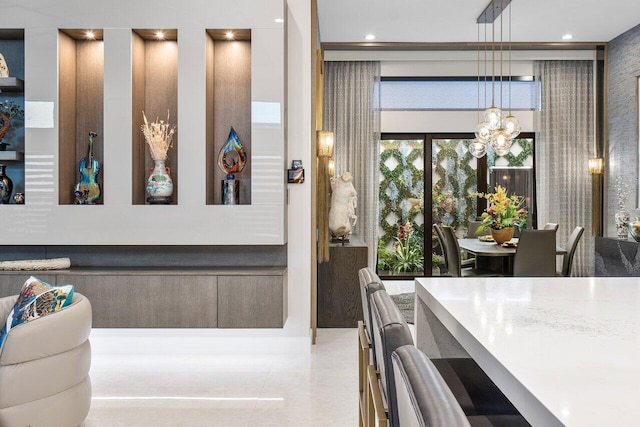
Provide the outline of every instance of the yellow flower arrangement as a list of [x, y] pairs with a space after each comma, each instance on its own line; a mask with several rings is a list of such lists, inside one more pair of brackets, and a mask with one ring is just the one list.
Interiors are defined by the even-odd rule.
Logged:
[[499, 230], [509, 227], [517, 226], [522, 229], [526, 227], [528, 215], [527, 210], [523, 208], [525, 200], [524, 197], [515, 195], [508, 196], [506, 189], [499, 185], [495, 188], [495, 193], [474, 193], [470, 195], [487, 199], [488, 205], [487, 210], [480, 216], [481, 224], [478, 228], [479, 232], [489, 229]]

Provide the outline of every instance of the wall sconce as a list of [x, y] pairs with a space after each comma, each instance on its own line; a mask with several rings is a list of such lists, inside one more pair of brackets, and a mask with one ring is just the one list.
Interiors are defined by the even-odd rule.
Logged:
[[329, 159], [328, 164], [328, 173], [330, 177], [334, 177], [335, 173], [335, 163], [334, 159]]
[[329, 131], [317, 131], [317, 157], [325, 157], [327, 158], [332, 157], [333, 153], [334, 141], [334, 136], [333, 132]]
[[604, 159], [602, 158], [592, 158], [588, 160], [588, 165], [589, 173], [592, 175], [596, 175], [603, 174], [604, 172]]

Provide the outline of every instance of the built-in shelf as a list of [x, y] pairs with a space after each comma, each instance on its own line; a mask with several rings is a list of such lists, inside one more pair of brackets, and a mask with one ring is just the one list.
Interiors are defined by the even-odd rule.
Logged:
[[[75, 204], [76, 200], [74, 190], [80, 178], [78, 168], [82, 159], [88, 157], [89, 141], [89, 133], [94, 132], [92, 155], [100, 165], [104, 166], [103, 149], [103, 130], [104, 62], [103, 41], [96, 38], [87, 39], [83, 30], [59, 30], [59, 150], [59, 205]], [[94, 204], [102, 204], [104, 172], [101, 167], [94, 179], [100, 190], [100, 196]], [[94, 175], [95, 168], [90, 174]]]
[[23, 161], [24, 157], [24, 156], [23, 152], [13, 151], [0, 151], [0, 161]]
[[[157, 119], [166, 121], [169, 113], [169, 123], [175, 127], [178, 122], [178, 35], [175, 29], [162, 29], [163, 38], [159, 38], [159, 30], [134, 29], [132, 33], [132, 176], [132, 205], [143, 205], [147, 203], [146, 187], [148, 178], [154, 164], [141, 129], [143, 122], [143, 111], [150, 122]], [[173, 184], [172, 205], [178, 204], [178, 152], [179, 128], [172, 138], [172, 145], [169, 149], [165, 165], [169, 168]]]
[[[248, 160], [242, 172], [236, 175], [236, 180], [240, 187], [239, 202], [243, 205], [251, 205], [251, 182], [252, 172], [251, 149], [251, 102], [252, 98], [251, 87], [251, 30], [247, 29], [208, 29], [206, 48], [206, 107], [207, 111], [206, 144], [207, 169], [206, 184], [206, 201], [208, 205], [222, 204], [222, 182], [225, 178], [225, 174], [217, 164], [218, 154], [227, 141], [231, 128], [233, 127], [245, 148]], [[233, 37], [228, 37], [229, 32]]]
[[[0, 29], [0, 52], [3, 56], [9, 71], [9, 77], [0, 77], [0, 103], [9, 102], [24, 110], [25, 106], [24, 88], [25, 68], [25, 46], [23, 29]], [[24, 116], [20, 115], [11, 119], [11, 124], [9, 129], [2, 141], [2, 148], [8, 151], [0, 151], [0, 162], [6, 163], [6, 173], [13, 183], [12, 197], [17, 193], [25, 193], [25, 169], [24, 165], [25, 135]]]
[[24, 82], [22, 79], [15, 77], [0, 77], [0, 92], [12, 92], [19, 93], [24, 91]]
[[[201, 13], [203, 2], [187, 1], [175, 7], [161, 1], [149, 17], [133, 20], [115, 6], [91, 11], [73, 4], [56, 4], [56, 12], [42, 20], [42, 8], [2, 9], [2, 22], [23, 26], [25, 31], [0, 31], [0, 50], [7, 62], [10, 76], [25, 80], [25, 93], [0, 93], [0, 102], [12, 100], [23, 109], [28, 101], [28, 127], [19, 119], [5, 138], [9, 150], [24, 153], [22, 161], [5, 161], [7, 175], [14, 181], [14, 192], [25, 193], [25, 205], [19, 208], [0, 207], [5, 227], [2, 236], [3, 245], [67, 244], [85, 248], [97, 245], [212, 245], [220, 247], [286, 245], [287, 216], [285, 171], [287, 122], [285, 25], [273, 21], [287, 9], [285, 0], [266, 0], [259, 2], [227, 2], [214, 13]], [[148, 206], [145, 191], [152, 161], [141, 128], [143, 110], [149, 120], [166, 119], [168, 110], [177, 133], [168, 155], [174, 185], [173, 202], [170, 206]], [[241, 189], [240, 206], [222, 206], [221, 192], [222, 171], [217, 167], [217, 156], [233, 125], [248, 154], [247, 166], [237, 176]], [[94, 155], [101, 164], [99, 176], [103, 203], [85, 208], [74, 205], [74, 188], [79, 179], [79, 162], [87, 155], [89, 131], [95, 131]], [[246, 29], [246, 35], [229, 41], [222, 38], [226, 29]], [[87, 38], [86, 26], [103, 27], [104, 40], [96, 27], [94, 41]], [[102, 52], [93, 63], [87, 49], [100, 46]], [[165, 32], [165, 40], [156, 39], [158, 27], [175, 30]], [[241, 54], [232, 57], [233, 45], [241, 48]], [[49, 0], [38, 4], [47, 9]], [[25, 191], [25, 167], [28, 187]]]

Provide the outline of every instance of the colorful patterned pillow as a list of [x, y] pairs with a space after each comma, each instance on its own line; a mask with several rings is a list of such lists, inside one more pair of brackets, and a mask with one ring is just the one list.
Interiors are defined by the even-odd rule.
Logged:
[[6, 324], [2, 330], [0, 336], [0, 349], [1, 349], [5, 338], [11, 328], [38, 318], [58, 311], [71, 304], [73, 297], [74, 289], [73, 285], [53, 286], [33, 276], [31, 276], [24, 284], [15, 304], [7, 319]]

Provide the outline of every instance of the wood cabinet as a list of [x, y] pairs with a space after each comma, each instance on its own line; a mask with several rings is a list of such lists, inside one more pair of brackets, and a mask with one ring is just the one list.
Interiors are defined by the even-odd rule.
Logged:
[[218, 311], [218, 328], [245, 328], [249, 327], [272, 328], [282, 327], [286, 316], [286, 304], [282, 304], [286, 299], [286, 289], [282, 277], [276, 276], [250, 276], [246, 277], [221, 275], [218, 279], [218, 296], [219, 300]]
[[0, 272], [0, 297], [18, 294], [27, 277], [34, 275], [51, 284], [73, 284], [76, 291], [86, 296], [91, 303], [93, 314], [93, 327], [102, 328], [282, 328], [287, 317], [286, 300], [286, 268], [282, 267], [273, 268], [213, 269], [77, 269], [41, 272]]
[[357, 327], [357, 321], [363, 319], [358, 274], [359, 270], [367, 266], [368, 258], [368, 246], [357, 236], [351, 236], [349, 243], [330, 243], [330, 262], [318, 264], [318, 291], [317, 301], [318, 327]]

